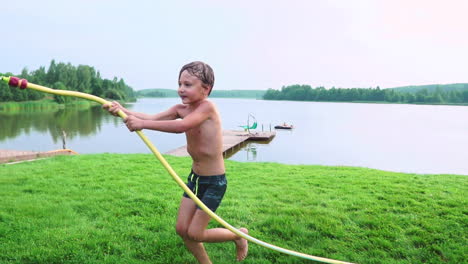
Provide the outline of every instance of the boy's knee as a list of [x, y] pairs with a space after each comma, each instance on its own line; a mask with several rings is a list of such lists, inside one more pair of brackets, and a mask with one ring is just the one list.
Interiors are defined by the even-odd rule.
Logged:
[[177, 224], [176, 227], [176, 233], [183, 238], [186, 238], [188, 236], [187, 233], [187, 227], [182, 225]]
[[199, 230], [198, 230], [191, 229], [187, 230], [187, 238], [193, 241], [202, 242], [203, 242], [204, 235], [204, 231], [200, 232]]

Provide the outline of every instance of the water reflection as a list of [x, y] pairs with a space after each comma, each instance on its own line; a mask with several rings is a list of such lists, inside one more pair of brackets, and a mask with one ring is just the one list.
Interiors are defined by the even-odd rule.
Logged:
[[256, 161], [257, 157], [257, 148], [255, 144], [248, 143], [246, 147], [245, 148], [246, 154], [247, 152], [246, 159], [248, 161]]
[[259, 151], [258, 150], [263, 146], [267, 146], [274, 139], [272, 139], [268, 141], [246, 141], [237, 146], [232, 149], [227, 151], [224, 155], [225, 159], [229, 159], [234, 156], [238, 158], [241, 157], [245, 157], [241, 159], [244, 161], [257, 161], [257, 155]]
[[53, 109], [46, 110], [40, 109], [35, 109], [32, 111], [25, 111], [12, 113], [0, 112], [0, 122], [1, 126], [0, 133], [0, 141], [11, 140], [23, 134], [30, 134], [36, 132], [50, 134], [53, 142], [56, 143], [62, 140], [63, 131], [65, 131], [68, 139], [72, 139], [78, 136], [89, 136], [94, 135], [100, 132], [103, 121], [108, 122], [120, 122], [102, 110], [100, 106], [94, 106], [92, 107], [83, 109], [75, 108]]

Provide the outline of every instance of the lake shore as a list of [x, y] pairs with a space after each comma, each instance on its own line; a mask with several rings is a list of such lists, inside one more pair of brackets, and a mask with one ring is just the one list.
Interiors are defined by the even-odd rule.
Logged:
[[75, 100], [71, 102], [63, 104], [59, 104], [51, 99], [42, 99], [44, 100], [13, 102], [15, 101], [4, 102], [0, 102], [0, 112], [7, 113], [5, 114], [12, 113], [16, 113], [22, 111], [39, 110], [43, 111], [46, 110], [50, 110], [52, 111], [66, 108], [88, 108], [99, 104], [89, 101], [83, 100]]
[[[376, 101], [328, 101], [324, 100], [318, 101], [296, 100], [280, 100], [262, 99], [250, 97], [219, 97], [213, 96], [209, 98], [221, 98], [236, 99], [257, 100], [266, 101], [289, 102], [294, 102], [327, 103], [346, 103], [369, 104], [384, 104], [407, 105], [435, 105], [458, 106], [468, 106], [468, 103], [440, 103], [418, 102], [411, 103], [403, 102], [398, 102]], [[177, 96], [152, 97], [148, 96], [141, 96], [136, 99], [153, 99], [176, 98], [180, 98]]]

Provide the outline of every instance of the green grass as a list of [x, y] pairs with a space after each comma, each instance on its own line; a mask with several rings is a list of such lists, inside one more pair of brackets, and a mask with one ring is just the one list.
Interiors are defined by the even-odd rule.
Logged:
[[15, 102], [0, 102], [0, 112], [11, 113], [27, 112], [44, 111], [57, 111], [58, 109], [62, 109], [66, 107], [69, 108], [88, 108], [94, 105], [98, 104], [93, 102], [82, 100], [75, 100], [65, 104], [60, 104], [50, 99], [44, 99], [42, 100], [33, 101]]
[[16, 112], [25, 111], [35, 111], [39, 109], [40, 110], [55, 110], [61, 108], [63, 108], [63, 105], [61, 105], [51, 100], [37, 100], [39, 101], [35, 101], [13, 102], [0, 102], [0, 111]]
[[[362, 168], [284, 165], [272, 163], [242, 163], [227, 161], [228, 191], [217, 213], [232, 225], [248, 227], [253, 236], [276, 245], [313, 255], [359, 263], [464, 263], [467, 258], [467, 201], [464, 196], [467, 192], [467, 175], [426, 175], [395, 173]], [[0, 165], [0, 263], [196, 263], [184, 247], [182, 240], [175, 234], [175, 222], [182, 191], [152, 155], [138, 154], [127, 155], [109, 154], [66, 156], [11, 165]], [[251, 244], [249, 254], [244, 263], [311, 263], [305, 260], [279, 253]], [[214, 263], [235, 263], [233, 243], [205, 244]], [[191, 163], [189, 158], [166, 157], [185, 182]], [[211, 227], [219, 226], [212, 221]]]

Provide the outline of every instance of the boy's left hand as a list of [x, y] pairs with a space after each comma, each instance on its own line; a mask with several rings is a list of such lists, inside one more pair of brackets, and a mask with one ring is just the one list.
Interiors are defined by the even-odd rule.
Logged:
[[143, 120], [131, 115], [125, 118], [124, 121], [128, 129], [132, 132], [136, 131], [137, 130], [142, 130], [144, 121]]

